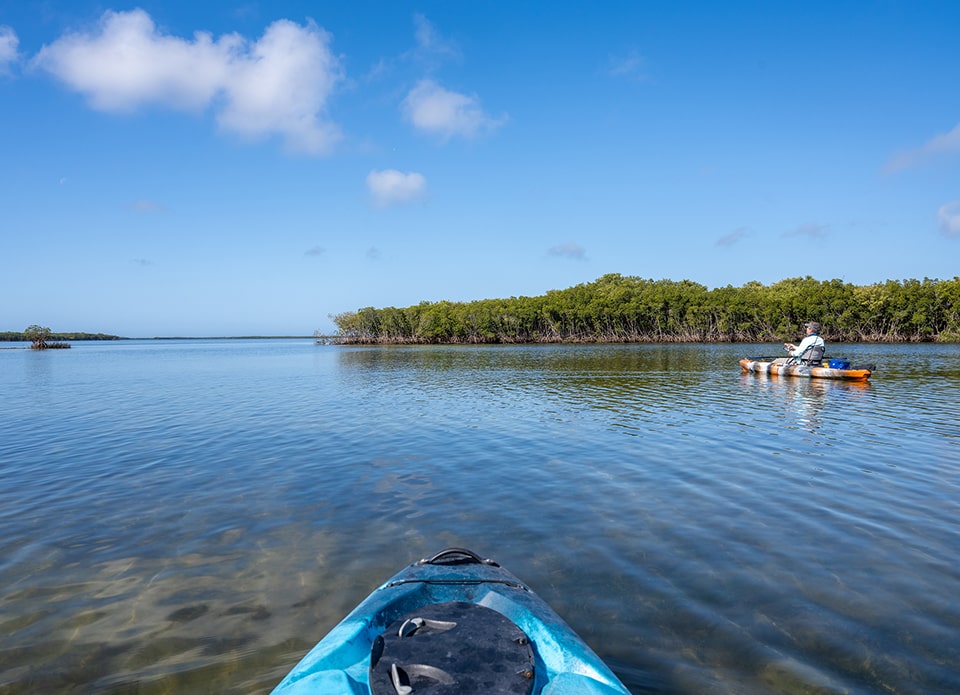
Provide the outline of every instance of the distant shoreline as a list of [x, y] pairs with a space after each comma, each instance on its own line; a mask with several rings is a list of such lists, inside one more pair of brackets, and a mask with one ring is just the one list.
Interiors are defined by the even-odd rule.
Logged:
[[[120, 338], [123, 340], [244, 340], [267, 339], [314, 339], [314, 335], [283, 335], [279, 336], [263, 335], [250, 335], [248, 336], [205, 336], [197, 337], [175, 336], [159, 336], [151, 338]], [[319, 336], [322, 337], [333, 337], [331, 336]]]
[[[92, 342], [97, 341], [104, 342], [127, 341], [147, 341], [154, 340], [158, 341], [181, 340], [244, 340], [267, 339], [308, 339], [312, 340], [317, 337], [330, 340], [335, 336], [291, 335], [272, 336], [268, 335], [228, 336], [201, 336], [197, 337], [183, 336], [126, 337], [120, 336], [96, 337], [78, 337], [74, 334], [51, 334], [50, 339], [55, 340], [65, 340], [73, 342]], [[23, 337], [10, 337], [6, 334], [0, 334], [0, 342], [31, 342]], [[1, 349], [16, 349], [14, 348], [0, 348]]]

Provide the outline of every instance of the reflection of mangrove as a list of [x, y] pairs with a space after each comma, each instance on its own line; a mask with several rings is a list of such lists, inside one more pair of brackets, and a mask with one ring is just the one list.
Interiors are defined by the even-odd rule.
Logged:
[[[561, 410], [604, 412], [609, 414], [638, 416], [644, 413], [688, 410], [698, 412], [704, 407], [702, 398], [695, 396], [704, 382], [717, 373], [717, 365], [704, 357], [704, 346], [652, 345], [568, 346], [430, 346], [353, 347], [337, 350], [337, 360], [353, 374], [369, 379], [379, 395], [383, 395], [409, 388], [412, 379], [424, 394], [442, 399], [456, 393], [481, 392], [500, 402], [534, 397], [542, 405], [552, 402]], [[732, 376], [724, 369], [724, 381]]]
[[621, 375], [635, 373], [670, 373], [673, 379], [682, 374], [703, 373], [716, 367], [704, 359], [703, 348], [698, 346], [614, 345], [610, 346], [533, 346], [512, 348], [504, 346], [400, 346], [387, 348], [355, 347], [337, 352], [338, 361], [352, 368], [376, 370], [429, 370], [433, 372], [454, 372], [529, 371], [538, 375]]
[[837, 280], [819, 281], [809, 277], [783, 280], [767, 287], [755, 281], [738, 288], [730, 286], [711, 290], [691, 281], [648, 280], [611, 273], [589, 283], [535, 297], [517, 297], [466, 302], [425, 302], [405, 308], [365, 308], [335, 316], [339, 342], [347, 344], [516, 343], [599, 343], [779, 342], [796, 337], [799, 325], [813, 317], [824, 324], [824, 339], [835, 342], [960, 342], [960, 276], [951, 280], [893, 281], [861, 287]]

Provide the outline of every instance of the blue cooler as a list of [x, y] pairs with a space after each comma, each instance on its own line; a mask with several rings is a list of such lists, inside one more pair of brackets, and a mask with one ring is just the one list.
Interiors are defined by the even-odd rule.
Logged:
[[850, 362], [846, 360], [838, 359], [829, 359], [829, 367], [833, 369], [850, 369]]

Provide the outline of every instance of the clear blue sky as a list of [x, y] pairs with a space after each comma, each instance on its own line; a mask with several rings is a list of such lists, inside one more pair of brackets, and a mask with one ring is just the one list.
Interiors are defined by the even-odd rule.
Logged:
[[0, 330], [23, 330], [28, 324], [129, 336], [295, 334], [333, 330], [328, 315], [364, 307], [544, 294], [613, 273], [698, 282], [713, 287], [804, 276], [866, 284], [893, 279], [951, 278], [960, 273], [960, 1], [802, 2], [341, 2], [0, 0]]

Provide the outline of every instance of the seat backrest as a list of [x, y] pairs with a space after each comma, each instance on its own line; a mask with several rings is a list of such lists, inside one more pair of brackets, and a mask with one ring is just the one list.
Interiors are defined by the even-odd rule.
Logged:
[[818, 345], [812, 345], [806, 349], [799, 359], [800, 363], [803, 364], [815, 366], [819, 366], [823, 358], [825, 347], [822, 343]]

